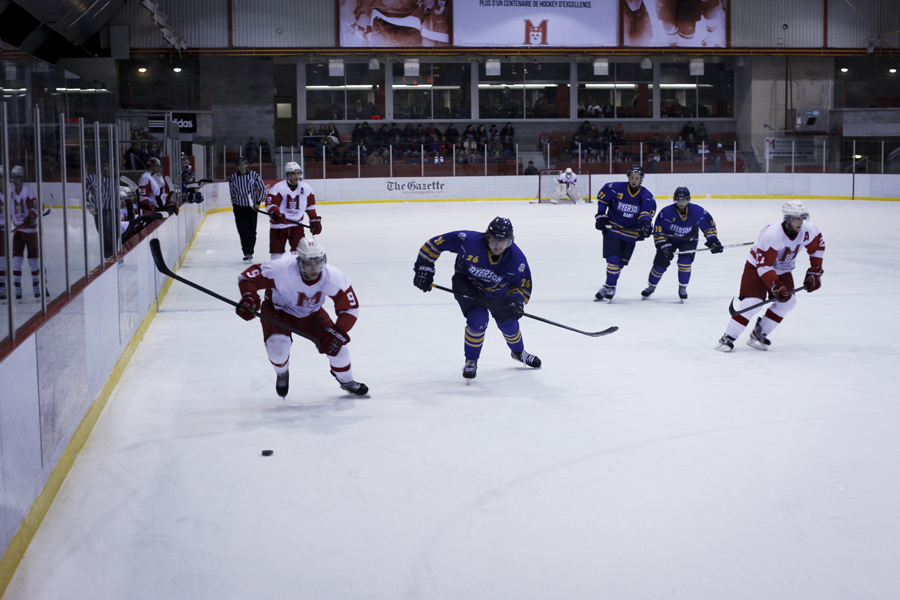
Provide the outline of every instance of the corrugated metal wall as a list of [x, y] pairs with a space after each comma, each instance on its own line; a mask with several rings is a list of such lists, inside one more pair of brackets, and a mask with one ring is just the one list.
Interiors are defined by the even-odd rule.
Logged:
[[239, 47], [336, 47], [336, 3], [332, 0], [299, 2], [295, 0], [233, 0], [233, 8], [234, 46]]
[[[896, 0], [829, 0], [828, 19], [828, 36], [829, 48], [865, 48], [870, 37], [900, 30], [900, 3]], [[900, 35], [895, 34], [883, 37], [887, 47], [896, 48], [900, 45]]]
[[[801, 2], [787, 2], [783, 0], [730, 0], [731, 47], [764, 48], [815, 48], [824, 46], [824, 0], [805, 0]], [[783, 27], [786, 23], [787, 29]]]
[[[167, 23], [177, 35], [183, 36], [188, 48], [225, 48], [228, 44], [228, 0], [192, 0], [188, 2], [179, 2], [171, 0], [160, 0], [157, 9], [168, 17]], [[168, 46], [150, 15], [148, 10], [135, 0], [130, 0], [123, 5], [110, 21], [110, 25], [125, 25], [129, 26], [130, 48], [164, 48]]]

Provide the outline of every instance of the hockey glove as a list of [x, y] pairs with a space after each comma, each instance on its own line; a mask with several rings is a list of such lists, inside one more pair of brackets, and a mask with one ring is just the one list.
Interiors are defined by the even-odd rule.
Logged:
[[35, 228], [37, 224], [37, 215], [30, 215], [23, 220], [23, 227], [28, 229]]
[[640, 231], [642, 238], [647, 238], [651, 236], [653, 231], [653, 225], [648, 221], [642, 223]]
[[659, 253], [668, 261], [672, 260], [674, 256], [674, 248], [670, 242], [663, 242], [658, 248]]
[[521, 296], [514, 294], [505, 298], [503, 307], [505, 315], [505, 320], [520, 320], [524, 314], [524, 302]]
[[811, 293], [821, 287], [821, 277], [824, 273], [822, 267], [818, 266], [814, 266], [807, 270], [804, 282], [807, 292]]
[[282, 224], [286, 222], [286, 217], [277, 207], [273, 207], [269, 212], [270, 219], [272, 224]]
[[597, 214], [595, 218], [595, 228], [598, 230], [605, 231], [609, 228], [609, 224], [610, 220], [608, 214]]
[[260, 300], [257, 294], [249, 292], [247, 292], [242, 297], [236, 309], [236, 314], [246, 321], [251, 321], [256, 317], [255, 313], [258, 309], [260, 305]]
[[322, 231], [321, 218], [317, 216], [315, 217], [310, 217], [309, 222], [310, 220], [310, 230], [313, 235], [319, 235]]
[[705, 244], [710, 250], [711, 254], [717, 254], [723, 252], [724, 248], [720, 241], [715, 237], [710, 237]]
[[780, 279], [776, 279], [773, 283], [770, 288], [771, 292], [775, 298], [779, 302], [784, 302], [788, 301], [791, 297], [791, 292], [784, 284]]
[[335, 325], [326, 329], [319, 347], [319, 352], [333, 357], [337, 355], [343, 345], [347, 344], [350, 340], [349, 335], [344, 332]]
[[435, 268], [433, 264], [423, 263], [417, 262], [414, 266], [415, 273], [414, 280], [414, 286], [425, 292], [431, 291], [434, 279], [435, 272]]

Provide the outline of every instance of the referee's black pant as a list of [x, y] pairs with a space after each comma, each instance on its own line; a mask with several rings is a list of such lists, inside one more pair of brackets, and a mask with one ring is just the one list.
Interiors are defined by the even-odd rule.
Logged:
[[233, 205], [233, 212], [237, 229], [240, 237], [242, 251], [244, 256], [253, 255], [257, 238], [257, 215], [256, 208], [252, 206], [241, 206]]

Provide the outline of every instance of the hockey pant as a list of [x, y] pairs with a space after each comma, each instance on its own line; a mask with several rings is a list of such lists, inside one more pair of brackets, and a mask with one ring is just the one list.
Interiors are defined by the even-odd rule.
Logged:
[[296, 251], [298, 247], [300, 239], [304, 237], [304, 227], [298, 225], [284, 228], [270, 228], [270, 241], [269, 245], [270, 259], [273, 261], [282, 256], [285, 252], [285, 248], [289, 245], [291, 251]]
[[[483, 295], [483, 293], [468, 282], [465, 276], [458, 274], [454, 274], [452, 281], [454, 291], [472, 298], [466, 298], [457, 294], [455, 297], [466, 320], [466, 325], [464, 333], [464, 352], [466, 360], [477, 360], [481, 352], [487, 327], [492, 315], [508, 346], [512, 352], [520, 352], [524, 350], [524, 345], [518, 321], [506, 319], [502, 307], [498, 304], [490, 304], [491, 300]], [[479, 297], [482, 301], [470, 299]]]
[[603, 235], [603, 257], [607, 260], [606, 273], [606, 285], [610, 287], [616, 287], [621, 271], [628, 263], [634, 251], [636, 243], [623, 241], [612, 235], [605, 233]]
[[[767, 287], [758, 275], [756, 269], [746, 263], [741, 282], [738, 310], [760, 303], [771, 296]], [[792, 294], [788, 301], [782, 302], [777, 301], [768, 305], [760, 323], [762, 333], [768, 335], [781, 323], [783, 319], [796, 305], [796, 296]], [[765, 307], [759, 307], [742, 314], [733, 316], [729, 321], [725, 333], [736, 340], [759, 310]], [[789, 291], [794, 288], [792, 273], [788, 272], [777, 276]]]
[[[334, 324], [330, 316], [326, 311], [320, 308], [316, 313], [303, 318], [297, 318], [276, 308], [268, 297], [262, 304], [261, 313], [273, 318], [299, 331], [307, 334], [317, 339], [322, 339], [326, 329]], [[292, 338], [291, 333], [267, 321], [262, 321], [262, 326], [267, 355], [276, 373], [280, 374], [288, 371]], [[340, 382], [348, 382], [353, 379], [348, 345], [344, 344], [336, 356], [327, 356], [331, 368]]]
[[[650, 285], [656, 286], [671, 263], [659, 250], [657, 250], [648, 279]], [[691, 275], [692, 262], [694, 261], [695, 254], [685, 254], [681, 255], [677, 255], [678, 277], [678, 281], [680, 285], [688, 285]], [[697, 241], [678, 244], [672, 243], [673, 250], [675, 253], [695, 250], [697, 246]]]

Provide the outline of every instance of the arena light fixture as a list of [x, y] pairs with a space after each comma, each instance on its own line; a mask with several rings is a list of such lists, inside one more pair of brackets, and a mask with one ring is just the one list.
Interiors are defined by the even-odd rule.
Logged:
[[609, 72], [609, 63], [608, 59], [598, 59], [593, 62], [593, 70], [595, 76], [608, 76]]
[[704, 76], [704, 59], [700, 58], [696, 58], [690, 60], [689, 72], [691, 76]]
[[334, 77], [344, 77], [344, 63], [343, 59], [328, 59], [329, 76]]
[[647, 70], [652, 69], [652, 63], [651, 58], [647, 57], [643, 59], [642, 59], [640, 65], [641, 63], [641, 68]]
[[488, 59], [485, 64], [485, 72], [486, 76], [499, 76], [501, 73], [501, 64], [499, 59]]
[[418, 77], [420, 73], [420, 63], [418, 58], [408, 58], [404, 60], [404, 76], [411, 77]]
[[378, 70], [380, 67], [380, 63], [378, 59], [378, 58], [373, 57], [369, 60], [368, 65], [370, 70]]

